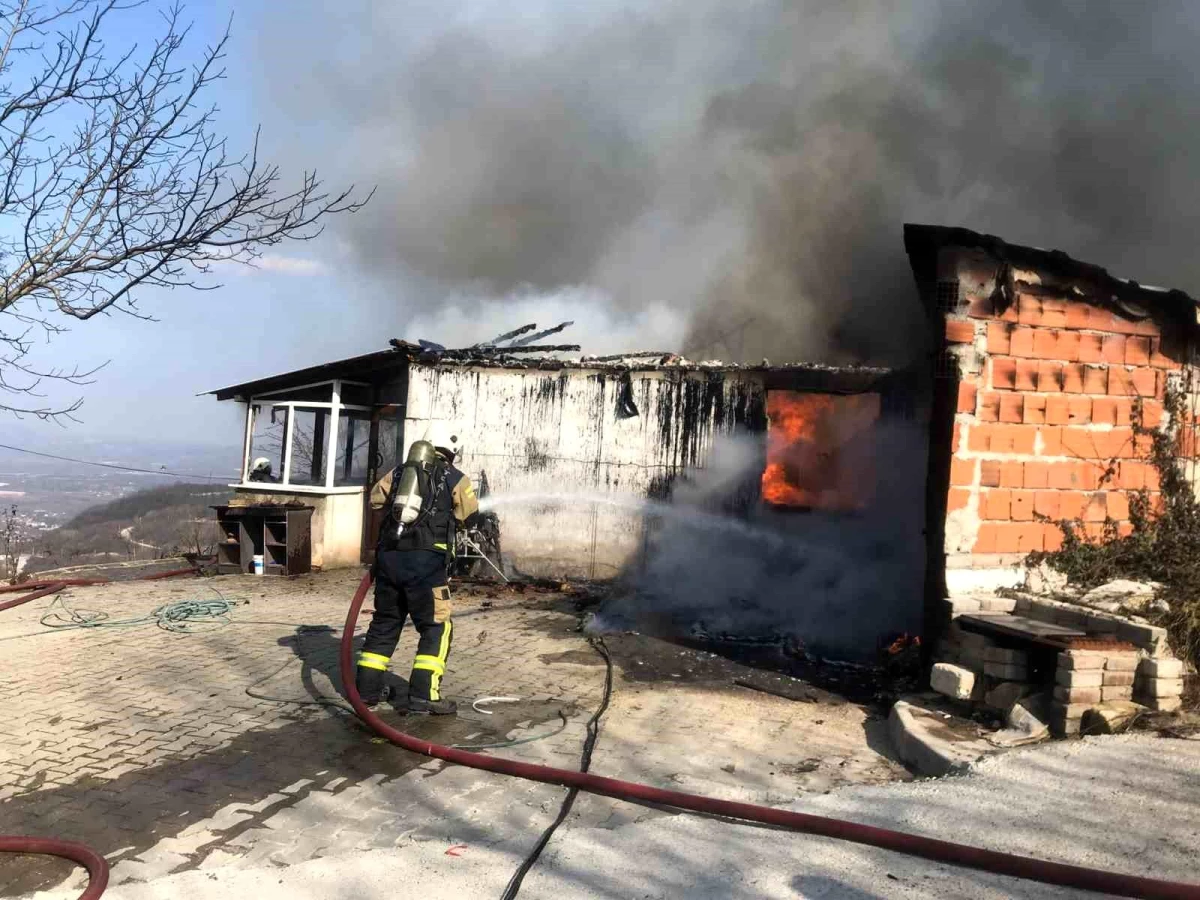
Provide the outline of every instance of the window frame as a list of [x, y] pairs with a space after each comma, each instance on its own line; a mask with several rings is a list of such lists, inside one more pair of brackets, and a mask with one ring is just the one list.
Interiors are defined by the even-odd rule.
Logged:
[[[230, 487], [266, 492], [333, 494], [364, 493], [369, 484], [335, 486], [337, 443], [342, 411], [365, 412], [373, 418], [374, 406], [340, 403], [342, 384], [370, 388], [370, 383], [337, 379], [310, 383], [251, 397], [246, 403], [247, 409], [244, 440], [243, 462], [240, 482]], [[291, 485], [292, 443], [296, 410], [328, 410], [330, 425], [326, 439], [326, 470], [324, 485]], [[284, 438], [283, 470], [279, 482], [250, 482], [249, 477], [255, 415], [255, 406], [287, 408], [287, 422]], [[290, 401], [286, 399], [289, 392], [326, 385], [331, 384], [331, 402], [307, 401]]]

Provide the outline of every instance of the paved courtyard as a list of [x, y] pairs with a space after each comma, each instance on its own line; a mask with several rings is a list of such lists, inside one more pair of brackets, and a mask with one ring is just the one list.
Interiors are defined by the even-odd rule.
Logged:
[[[74, 608], [107, 611], [114, 619], [143, 614], [165, 602], [221, 596], [240, 602], [229, 625], [184, 635], [149, 627], [51, 631], [38, 624], [52, 597], [0, 614], [0, 818], [5, 832], [56, 836], [88, 843], [113, 863], [113, 890], [195, 872], [216, 881], [235, 871], [259, 872], [376, 851], [408, 851], [434, 885], [453, 871], [476, 873], [467, 896], [495, 894], [560, 805], [564, 790], [453, 767], [408, 753], [376, 739], [338, 701], [337, 644], [345, 608], [361, 573], [342, 571], [289, 580], [239, 577], [125, 583], [68, 590], [63, 597]], [[592, 771], [711, 795], [782, 805], [848, 785], [880, 784], [910, 777], [887, 756], [884, 722], [872, 711], [813, 689], [799, 702], [734, 685], [757, 674], [722, 659], [640, 636], [610, 636], [617, 681], [593, 763]], [[461, 701], [457, 720], [405, 720], [406, 729], [440, 742], [475, 745], [528, 737], [537, 740], [489, 752], [540, 763], [577, 768], [586, 722], [601, 698], [605, 665], [583, 636], [572, 596], [532, 589], [521, 592], [476, 586], [457, 591], [455, 644], [445, 693]], [[82, 884], [81, 874], [54, 860], [0, 856], [0, 894], [12, 896]], [[659, 811], [589, 797], [563, 829], [610, 831], [670, 815]], [[491, 716], [471, 709], [472, 699], [499, 694], [521, 702], [491, 705]], [[402, 675], [416, 640], [410, 628], [397, 654]]]

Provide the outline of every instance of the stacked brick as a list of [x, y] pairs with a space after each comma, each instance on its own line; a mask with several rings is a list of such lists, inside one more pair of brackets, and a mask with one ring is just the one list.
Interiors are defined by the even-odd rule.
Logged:
[[1018, 292], [1012, 307], [997, 313], [988, 297], [967, 295], [958, 315], [946, 320], [946, 340], [959, 368], [960, 381], [948, 503], [947, 554], [974, 557], [973, 565], [987, 564], [996, 558], [1061, 547], [1062, 531], [1052, 521], [1081, 518], [1092, 537], [1101, 536], [1106, 519], [1116, 521], [1120, 531], [1129, 532], [1129, 493], [1146, 488], [1158, 502], [1158, 473], [1148, 461], [1149, 440], [1134, 434], [1135, 403], [1146, 427], [1161, 424], [1168, 373], [1181, 368], [1182, 351], [1171, 346], [1151, 320], [1134, 321], [1082, 302]]
[[1181, 660], [1164, 658], [1142, 660], [1137, 671], [1138, 675], [1133, 695], [1136, 701], [1155, 710], [1174, 712], [1181, 707], [1183, 688], [1183, 665]]
[[1138, 655], [1136, 651], [1103, 651], [1073, 650], [1059, 654], [1053, 698], [1051, 729], [1058, 736], [1078, 734], [1084, 713], [1093, 707], [1106, 702], [1131, 700], [1134, 693], [1135, 673], [1138, 667]]

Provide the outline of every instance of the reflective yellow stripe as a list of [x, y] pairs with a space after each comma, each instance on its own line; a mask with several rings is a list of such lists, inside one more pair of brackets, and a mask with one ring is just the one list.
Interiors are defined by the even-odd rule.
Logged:
[[445, 666], [443, 661], [437, 657], [428, 655], [416, 655], [413, 666], [414, 670], [425, 670], [433, 672], [440, 675], [445, 673]]
[[444, 666], [447, 659], [450, 645], [452, 626], [451, 622], [448, 618], [445, 623], [443, 634], [439, 648], [438, 657]]
[[442, 550], [444, 551], [448, 549], [447, 544], [443, 543], [436, 543], [433, 545], [435, 549]]
[[362, 667], [379, 670], [386, 671], [390, 660], [388, 656], [364, 651], [359, 654], [358, 665]]

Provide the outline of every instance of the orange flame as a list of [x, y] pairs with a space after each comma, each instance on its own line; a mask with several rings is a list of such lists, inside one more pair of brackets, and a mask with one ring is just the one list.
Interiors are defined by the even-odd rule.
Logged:
[[781, 506], [836, 510], [862, 509], [869, 500], [875, 481], [867, 436], [880, 413], [880, 395], [866, 394], [845, 396], [787, 391], [768, 391], [767, 402], [769, 428], [766, 466], [762, 478], [762, 497], [770, 504]]

